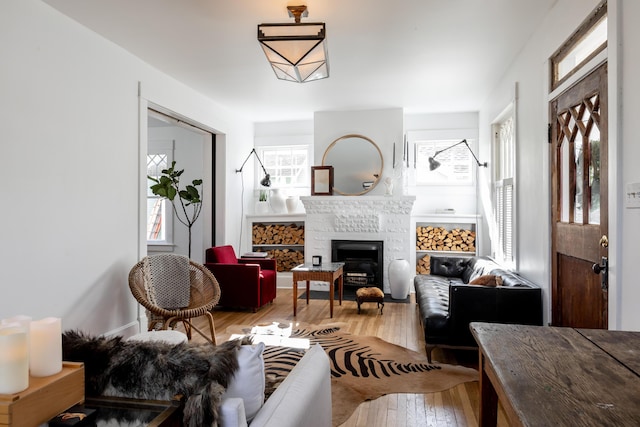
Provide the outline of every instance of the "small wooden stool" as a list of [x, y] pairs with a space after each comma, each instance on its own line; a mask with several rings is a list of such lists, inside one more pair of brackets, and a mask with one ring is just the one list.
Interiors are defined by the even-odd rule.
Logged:
[[356, 300], [358, 308], [358, 314], [360, 314], [361, 308], [361, 304], [365, 302], [376, 302], [381, 314], [383, 314], [384, 302], [384, 294], [382, 290], [376, 287], [363, 287], [356, 290]]

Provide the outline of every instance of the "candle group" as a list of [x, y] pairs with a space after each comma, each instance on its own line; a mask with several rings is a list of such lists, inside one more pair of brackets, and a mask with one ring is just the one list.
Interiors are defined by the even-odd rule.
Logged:
[[0, 394], [11, 394], [20, 392], [28, 388], [29, 376], [40, 377], [53, 375], [62, 371], [62, 338], [61, 319], [52, 317], [45, 318], [34, 322], [27, 316], [17, 316], [0, 321]]

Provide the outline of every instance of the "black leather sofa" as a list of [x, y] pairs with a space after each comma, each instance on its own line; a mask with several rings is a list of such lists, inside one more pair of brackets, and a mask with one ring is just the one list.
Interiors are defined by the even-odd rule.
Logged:
[[[417, 275], [414, 280], [414, 284], [421, 323], [424, 330], [427, 356], [430, 363], [432, 350], [437, 347], [469, 349], [476, 349], [477, 345], [469, 330], [469, 323], [475, 321], [536, 325], [542, 325], [543, 320], [541, 288], [512, 271], [505, 270], [488, 257], [465, 257], [431, 256], [430, 261], [430, 275]], [[502, 277], [503, 285], [494, 287], [468, 284], [473, 279], [485, 275], [493, 275]]]

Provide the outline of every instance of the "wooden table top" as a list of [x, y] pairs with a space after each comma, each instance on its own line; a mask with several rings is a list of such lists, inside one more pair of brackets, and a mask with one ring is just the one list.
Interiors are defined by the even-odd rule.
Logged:
[[621, 426], [640, 425], [640, 332], [631, 332], [481, 323], [474, 322], [470, 326], [485, 360], [485, 370], [492, 370], [488, 376], [495, 375], [498, 384], [492, 378], [493, 385], [511, 421], [526, 426]]

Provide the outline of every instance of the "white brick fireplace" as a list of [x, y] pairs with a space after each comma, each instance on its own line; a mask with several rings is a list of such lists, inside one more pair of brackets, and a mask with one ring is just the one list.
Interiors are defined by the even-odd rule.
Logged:
[[416, 196], [309, 196], [311, 197], [300, 197], [306, 211], [305, 228], [305, 261], [310, 262], [313, 255], [321, 255], [324, 261], [331, 261], [331, 240], [380, 240], [384, 242], [384, 255], [383, 288], [386, 293], [390, 292], [387, 272], [390, 261], [401, 258], [410, 261], [412, 248], [411, 212]]

